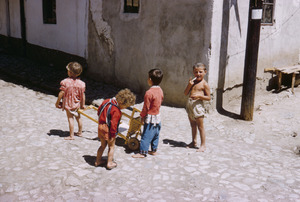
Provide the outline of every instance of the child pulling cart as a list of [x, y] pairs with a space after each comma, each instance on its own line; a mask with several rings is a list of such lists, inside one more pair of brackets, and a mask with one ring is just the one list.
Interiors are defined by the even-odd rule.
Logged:
[[[135, 115], [138, 114], [142, 111], [132, 107], [132, 111], [130, 115], [125, 113], [126, 112], [122, 112], [122, 116], [120, 125], [119, 126], [119, 130], [118, 134], [121, 138], [125, 140], [125, 144], [127, 145], [129, 149], [134, 151], [139, 149], [140, 142], [141, 130], [142, 123], [140, 120], [140, 116]], [[98, 110], [98, 108], [92, 105], [90, 105], [84, 109], [79, 109], [78, 112], [79, 113], [93, 121], [97, 123], [98, 125], [98, 120], [94, 118], [87, 113], [87, 110]]]

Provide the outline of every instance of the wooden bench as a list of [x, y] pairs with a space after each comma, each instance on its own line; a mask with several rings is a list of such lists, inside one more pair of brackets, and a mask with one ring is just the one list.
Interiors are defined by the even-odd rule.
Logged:
[[282, 74], [292, 74], [292, 81], [291, 85], [292, 89], [292, 93], [294, 94], [294, 89], [296, 74], [299, 74], [300, 72], [300, 65], [294, 65], [296, 66], [279, 67], [269, 68], [265, 68], [265, 72], [275, 72], [278, 78], [278, 86], [277, 90], [280, 90], [281, 88], [282, 78]]

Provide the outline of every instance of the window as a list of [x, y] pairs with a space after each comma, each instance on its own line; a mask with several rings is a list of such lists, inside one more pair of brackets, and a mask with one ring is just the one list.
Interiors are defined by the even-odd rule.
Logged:
[[275, 0], [263, 0], [263, 7], [262, 22], [261, 20], [262, 25], [273, 25], [274, 19], [274, 10]]
[[139, 11], [139, 0], [124, 0], [124, 12], [127, 13], [138, 13]]
[[46, 24], [56, 24], [56, 0], [43, 0], [43, 22]]

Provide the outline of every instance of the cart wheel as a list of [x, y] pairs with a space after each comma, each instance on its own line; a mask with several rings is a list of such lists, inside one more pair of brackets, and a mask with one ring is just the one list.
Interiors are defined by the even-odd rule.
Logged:
[[129, 138], [128, 143], [127, 142], [129, 149], [134, 151], [138, 149], [139, 147], [139, 140], [136, 138]]

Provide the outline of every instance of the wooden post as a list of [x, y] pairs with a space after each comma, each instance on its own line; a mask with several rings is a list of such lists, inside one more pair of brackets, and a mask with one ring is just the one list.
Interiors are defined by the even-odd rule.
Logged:
[[256, 80], [257, 64], [259, 44], [260, 32], [260, 26], [262, 14], [262, 0], [250, 0], [249, 10], [248, 27], [247, 40], [246, 45], [245, 64], [244, 68], [243, 89], [242, 97], [241, 112], [241, 118], [248, 121], [252, 121], [253, 119], [254, 104], [255, 92]]

